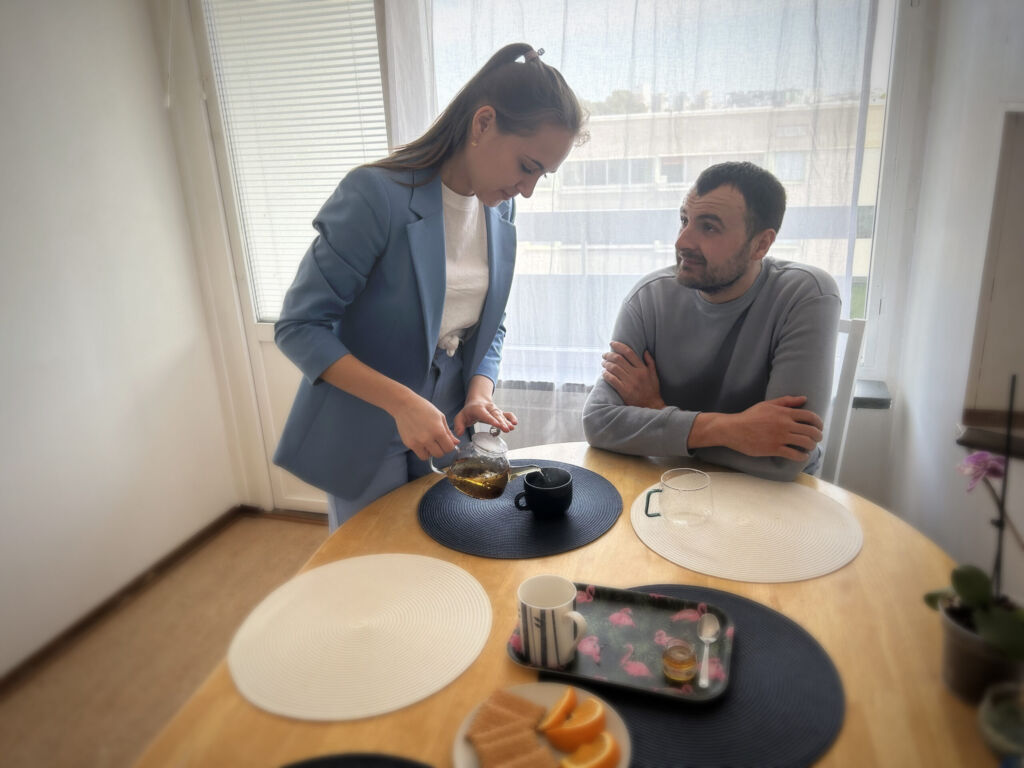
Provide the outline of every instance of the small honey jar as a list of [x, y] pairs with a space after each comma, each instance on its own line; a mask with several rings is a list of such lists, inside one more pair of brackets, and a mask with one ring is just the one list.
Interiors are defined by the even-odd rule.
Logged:
[[694, 678], [697, 671], [697, 662], [693, 646], [688, 643], [681, 641], [666, 648], [662, 655], [663, 671], [666, 678], [673, 682], [682, 683], [687, 682]]

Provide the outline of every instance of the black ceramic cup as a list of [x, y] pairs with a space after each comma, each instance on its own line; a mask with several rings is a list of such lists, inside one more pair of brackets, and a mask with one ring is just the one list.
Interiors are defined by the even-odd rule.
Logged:
[[543, 515], [564, 514], [570, 507], [572, 500], [572, 478], [569, 472], [560, 468], [548, 467], [525, 475], [524, 490], [515, 496], [514, 504], [519, 510], [528, 510]]

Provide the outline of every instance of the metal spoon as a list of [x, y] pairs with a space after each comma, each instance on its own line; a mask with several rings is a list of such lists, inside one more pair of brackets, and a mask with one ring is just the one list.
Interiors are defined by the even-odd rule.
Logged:
[[717, 616], [711, 613], [706, 613], [699, 619], [698, 630], [698, 635], [704, 646], [700, 667], [698, 684], [700, 688], [707, 688], [709, 684], [709, 645], [716, 640], [720, 631], [720, 624]]

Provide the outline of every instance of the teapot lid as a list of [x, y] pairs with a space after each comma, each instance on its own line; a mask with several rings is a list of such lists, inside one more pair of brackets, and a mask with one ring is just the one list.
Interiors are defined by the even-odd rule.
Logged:
[[500, 431], [497, 427], [491, 426], [488, 433], [474, 433], [471, 438], [474, 445], [483, 450], [495, 454], [502, 454], [507, 453], [507, 445], [500, 436]]

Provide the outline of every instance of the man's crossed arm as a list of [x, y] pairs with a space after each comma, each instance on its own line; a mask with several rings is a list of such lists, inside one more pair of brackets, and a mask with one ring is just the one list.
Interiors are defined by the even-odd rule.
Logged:
[[[779, 397], [757, 403], [741, 412], [733, 414], [702, 412], [695, 417], [686, 445], [690, 451], [712, 447], [725, 447], [751, 457], [778, 457], [801, 463], [822, 439], [823, 421], [816, 413], [802, 408], [808, 397], [791, 395]], [[667, 406], [662, 397], [654, 357], [645, 349], [642, 360], [627, 344], [611, 341], [611, 351], [603, 355], [603, 378], [621, 397], [625, 405], [660, 410]]]

